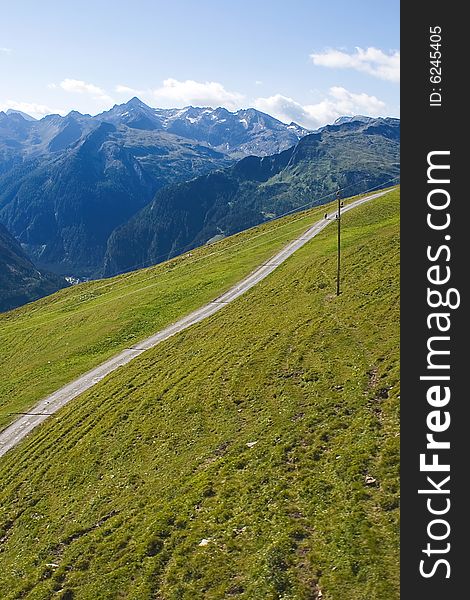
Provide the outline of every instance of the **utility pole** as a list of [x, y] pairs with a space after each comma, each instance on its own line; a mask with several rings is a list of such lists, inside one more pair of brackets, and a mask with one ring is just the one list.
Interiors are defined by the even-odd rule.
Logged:
[[340, 294], [340, 282], [341, 248], [341, 205], [342, 207], [341, 201], [340, 190], [338, 190], [336, 194], [337, 196], [338, 207], [337, 210], [337, 221], [338, 225], [337, 230], [337, 278], [336, 295], [339, 296]]

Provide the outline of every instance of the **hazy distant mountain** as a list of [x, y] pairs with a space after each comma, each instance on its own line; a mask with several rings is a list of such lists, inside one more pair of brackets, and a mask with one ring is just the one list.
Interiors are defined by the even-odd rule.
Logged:
[[68, 285], [65, 279], [53, 274], [41, 272], [36, 268], [23, 251], [20, 245], [4, 227], [0, 224], [0, 311], [5, 311], [54, 292]]
[[347, 123], [350, 123], [354, 121], [359, 121], [363, 123], [370, 123], [374, 121], [375, 119], [376, 118], [362, 115], [355, 115], [353, 116], [342, 116], [338, 118], [334, 121], [334, 125], [339, 125]]
[[343, 193], [348, 196], [367, 190], [375, 186], [391, 185], [390, 180], [399, 176], [399, 152], [400, 124], [398, 119], [373, 119], [369, 121], [353, 120], [342, 124], [327, 126], [320, 132], [303, 137], [296, 145], [280, 153], [265, 157], [247, 157], [230, 167], [187, 182], [166, 187], [159, 191], [152, 202], [114, 232], [109, 238], [105, 260], [105, 276], [134, 268], [159, 262], [208, 241], [215, 236], [231, 234], [307, 204], [320, 204], [332, 199], [337, 188], [345, 188]]
[[84, 115], [74, 110], [64, 117], [57, 115], [48, 115], [38, 121], [23, 113], [9, 109], [7, 113], [0, 111], [0, 161], [11, 155], [26, 157], [37, 156], [65, 149], [102, 122], [112, 123], [115, 127], [126, 126], [134, 130], [167, 132], [191, 140], [199, 142], [234, 158], [238, 158], [252, 154], [267, 155], [288, 148], [309, 131], [294, 123], [287, 125], [272, 117], [254, 109], [240, 110], [232, 113], [223, 108], [200, 108], [188, 107], [181, 109], [165, 109], [151, 108], [136, 97], [124, 104], [116, 105], [111, 109], [95, 116]]
[[25, 120], [32, 121], [36, 121], [37, 119], [26, 113], [19, 110], [13, 109], [7, 109], [6, 112], [7, 115], [16, 114], [18, 114], [22, 116]]
[[47, 159], [72, 145], [97, 125], [89, 115], [82, 115], [77, 112], [71, 112], [65, 117], [52, 114], [38, 120], [30, 121], [18, 112], [6, 113], [0, 111], [0, 175], [30, 159]]
[[190, 106], [180, 109], [160, 109], [150, 108], [136, 97], [125, 104], [115, 106], [110, 110], [95, 117], [115, 124], [124, 123], [130, 127], [141, 129], [166, 131], [190, 139], [209, 144], [213, 148], [231, 156], [238, 158], [252, 154], [262, 156], [272, 154], [292, 146], [309, 131], [294, 123], [287, 125], [268, 115], [252, 108], [231, 112], [223, 108], [198, 108]]

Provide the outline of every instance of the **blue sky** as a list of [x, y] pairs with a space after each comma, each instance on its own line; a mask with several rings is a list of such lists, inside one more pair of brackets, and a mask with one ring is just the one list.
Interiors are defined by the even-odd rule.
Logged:
[[290, 0], [132, 0], [84, 0], [73, 2], [24, 0], [9, 3], [0, 22], [0, 109], [17, 108], [38, 117], [51, 112], [66, 113], [73, 109], [94, 115], [136, 95], [151, 106], [180, 107], [188, 105], [224, 106], [231, 110], [252, 105], [285, 121], [294, 120], [308, 127], [320, 126], [343, 114], [399, 115], [399, 2], [395, 0]]

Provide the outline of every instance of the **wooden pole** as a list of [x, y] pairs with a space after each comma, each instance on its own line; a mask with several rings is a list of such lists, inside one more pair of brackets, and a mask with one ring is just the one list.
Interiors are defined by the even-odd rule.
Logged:
[[338, 189], [337, 194], [338, 207], [337, 210], [337, 221], [338, 225], [337, 230], [337, 278], [336, 295], [339, 296], [340, 294], [340, 278], [341, 256], [341, 199], [340, 192]]

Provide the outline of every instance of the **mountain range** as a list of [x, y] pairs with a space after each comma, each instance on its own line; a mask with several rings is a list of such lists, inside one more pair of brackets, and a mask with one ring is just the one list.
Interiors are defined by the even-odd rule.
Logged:
[[111, 110], [100, 114], [95, 118], [116, 125], [124, 124], [134, 129], [151, 130], [158, 130], [207, 144], [216, 150], [233, 158], [240, 158], [250, 155], [269, 155], [290, 147], [310, 131], [294, 123], [287, 125], [268, 115], [252, 108], [231, 112], [224, 108], [201, 108], [189, 106], [182, 109], [165, 109], [151, 108], [137, 98], [133, 98], [127, 104], [114, 106]]
[[311, 132], [294, 123], [286, 124], [252, 108], [231, 112], [223, 108], [198, 108], [168, 109], [150, 108], [136, 97], [94, 117], [73, 110], [67, 116], [52, 115], [36, 120], [18, 111], [0, 112], [0, 221], [20, 244], [23, 253], [39, 272], [50, 271], [62, 276], [84, 279], [106, 276], [164, 260], [194, 246], [212, 241], [301, 207], [325, 202], [338, 187], [345, 187], [348, 195], [386, 184], [399, 174], [399, 120], [363, 117], [341, 117], [336, 123]]
[[9, 109], [5, 112], [0, 112], [0, 164], [3, 168], [21, 159], [50, 154], [67, 148], [103, 122], [110, 123], [116, 127], [127, 127], [136, 133], [140, 131], [165, 133], [197, 142], [234, 158], [241, 158], [250, 154], [268, 155], [290, 147], [310, 131], [294, 123], [287, 125], [268, 115], [252, 108], [231, 112], [223, 108], [194, 107], [190, 106], [180, 109], [164, 109], [152, 108], [135, 97], [125, 103], [94, 116], [73, 111], [64, 116], [51, 114], [37, 120], [22, 112]]
[[295, 124], [287, 125], [252, 108], [232, 113], [222, 108], [153, 109], [134, 97], [128, 102], [94, 117], [73, 111], [66, 116], [49, 115], [38, 121], [27, 119], [18, 112], [0, 113], [0, 220], [21, 243], [25, 250], [38, 266], [63, 274], [84, 278], [100, 276], [108, 237], [115, 228], [122, 224], [152, 200], [157, 191], [168, 184], [184, 181], [231, 164], [239, 157], [255, 152], [260, 155], [271, 154], [292, 146], [307, 131]]
[[333, 199], [338, 188], [351, 195], [396, 182], [399, 174], [399, 146], [400, 134], [399, 119], [386, 119], [354, 120], [326, 127], [319, 132], [304, 136], [297, 144], [280, 153], [263, 157], [250, 156], [239, 161], [233, 166], [201, 176], [190, 181], [165, 187], [158, 191], [153, 201], [112, 233], [108, 241], [103, 275], [107, 276], [159, 262], [202, 244], [219, 239], [308, 205], [313, 206]]

